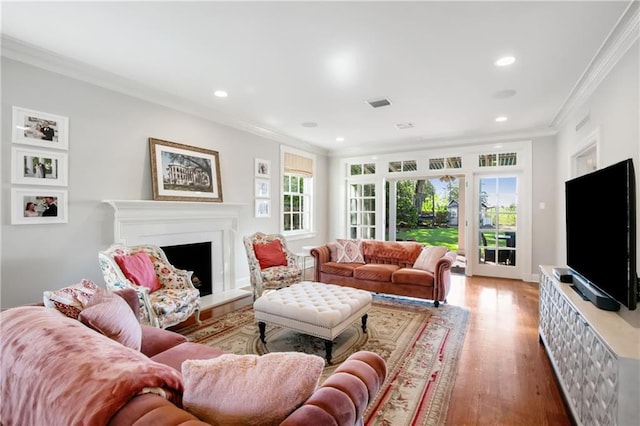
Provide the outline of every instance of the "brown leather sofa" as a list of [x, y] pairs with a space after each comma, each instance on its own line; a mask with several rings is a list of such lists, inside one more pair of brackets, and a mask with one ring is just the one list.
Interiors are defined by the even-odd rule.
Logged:
[[361, 247], [364, 263], [337, 263], [337, 249], [336, 242], [331, 242], [325, 245], [313, 248], [310, 252], [314, 259], [314, 281], [347, 286], [378, 293], [406, 296], [433, 300], [436, 307], [446, 300], [450, 287], [450, 276], [451, 266], [456, 259], [456, 252], [448, 251], [436, 262], [432, 271], [414, 268], [414, 264], [424, 247], [422, 243], [368, 240], [362, 240]]
[[[89, 354], [96, 354], [95, 361], [91, 355], [82, 358], [83, 368], [90, 368], [93, 373], [105, 366], [103, 353], [114, 353], [114, 341], [88, 327], [79, 326], [80, 322], [51, 309], [40, 306], [30, 306], [5, 310], [0, 315], [0, 326], [4, 329], [20, 330], [3, 337], [0, 344], [2, 363], [1, 383], [3, 404], [0, 408], [0, 423], [6, 426], [34, 424], [43, 412], [54, 418], [58, 404], [45, 389], [52, 387], [64, 398], [81, 398], [81, 394], [92, 393], [86, 387], [98, 381], [111, 381], [111, 376], [103, 378], [98, 374], [92, 374], [92, 379], [79, 383], [60, 372], [50, 371], [51, 356], [60, 358], [60, 346], [49, 352], [45, 342], [60, 342], [63, 346], [70, 335], [80, 335], [81, 342], [91, 347]], [[302, 425], [317, 424], [352, 425], [361, 423], [363, 413], [386, 378], [386, 363], [378, 354], [362, 351], [353, 354], [337, 368], [331, 376], [324, 381], [305, 403], [296, 409], [284, 420], [283, 425]], [[104, 415], [111, 426], [150, 425], [207, 425], [181, 407], [181, 396], [166, 398], [155, 393], [136, 394], [125, 398], [126, 403], [117, 409], [108, 401], [123, 390], [120, 382], [124, 378], [119, 377], [108, 385], [111, 392], [100, 396], [99, 405], [108, 406], [111, 411]], [[115, 342], [115, 354], [109, 360], [123, 352], [128, 356], [137, 357], [137, 362], [148, 363], [152, 361], [168, 366], [158, 370], [180, 371], [182, 362], [187, 359], [210, 359], [225, 353], [215, 348], [187, 341], [186, 337], [171, 331], [142, 325], [141, 355]], [[37, 326], [38, 339], [33, 345], [46, 345], [24, 356], [24, 344], [34, 339], [25, 335], [30, 333], [31, 323], [39, 318], [46, 317], [45, 327]], [[135, 311], [138, 305], [135, 294], [129, 294], [124, 289], [120, 294]], [[41, 383], [48, 380], [56, 383]], [[84, 407], [77, 406], [81, 413]], [[123, 380], [131, 381], [131, 376]]]

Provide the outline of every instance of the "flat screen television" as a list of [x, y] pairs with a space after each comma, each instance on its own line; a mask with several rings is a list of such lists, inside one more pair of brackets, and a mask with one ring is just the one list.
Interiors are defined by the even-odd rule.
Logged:
[[[617, 302], [632, 310], [636, 308], [638, 297], [637, 259], [636, 244], [636, 203], [635, 174], [632, 160], [628, 159], [565, 182], [566, 208], [566, 232], [567, 266], [572, 270], [576, 287], [584, 293], [591, 285], [601, 292], [586, 296], [598, 307], [609, 310], [619, 310]], [[601, 293], [614, 300], [611, 305]], [[599, 300], [604, 300], [602, 306]]]

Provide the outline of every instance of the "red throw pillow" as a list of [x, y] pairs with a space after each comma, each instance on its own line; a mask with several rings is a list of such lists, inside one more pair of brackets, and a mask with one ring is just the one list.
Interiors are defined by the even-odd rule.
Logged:
[[114, 259], [124, 273], [125, 277], [135, 284], [141, 286], [148, 288], [152, 292], [159, 290], [161, 286], [156, 275], [153, 264], [147, 254], [143, 252], [139, 252], [133, 255], [115, 256]]
[[254, 253], [260, 264], [260, 268], [264, 269], [275, 266], [287, 266], [288, 263], [281, 244], [279, 240], [273, 240], [272, 242], [263, 244], [253, 244]]

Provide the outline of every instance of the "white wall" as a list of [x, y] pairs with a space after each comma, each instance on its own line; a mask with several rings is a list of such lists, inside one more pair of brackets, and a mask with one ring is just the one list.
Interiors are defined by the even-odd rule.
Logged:
[[556, 257], [556, 247], [555, 243], [556, 229], [555, 221], [556, 203], [555, 183], [556, 179], [556, 169], [555, 165], [556, 151], [556, 137], [546, 137], [534, 140], [532, 147], [532, 179], [533, 177], [531, 211], [532, 223], [532, 274], [537, 276], [539, 265], [553, 264]]
[[[1, 157], [2, 183], [1, 306], [9, 307], [41, 300], [43, 291], [63, 287], [86, 278], [104, 286], [96, 254], [113, 242], [112, 209], [100, 201], [107, 199], [152, 199], [150, 164], [148, 141], [151, 137], [219, 151], [224, 202], [247, 203], [240, 216], [240, 231], [236, 238], [235, 268], [236, 282], [248, 285], [248, 269], [241, 237], [256, 231], [279, 232], [280, 146], [277, 142], [87, 83], [12, 60], [2, 58], [2, 134]], [[12, 105], [69, 117], [70, 136], [69, 149], [69, 220], [68, 224], [11, 225], [10, 202], [11, 182], [11, 111]], [[272, 217], [267, 219], [253, 218], [254, 172], [254, 157], [270, 160], [273, 168], [272, 181]], [[321, 213], [316, 220], [317, 232], [315, 238], [291, 241], [290, 246], [295, 250], [304, 245], [319, 244], [326, 240], [327, 230], [325, 210], [327, 193], [327, 158], [316, 152], [317, 166], [316, 192]]]
[[[639, 42], [636, 41], [614, 67], [586, 102], [563, 122], [558, 137], [558, 144], [556, 192], [556, 265], [566, 265], [564, 182], [571, 178], [571, 156], [582, 149], [588, 135], [598, 130], [600, 140], [598, 146], [598, 168], [604, 167], [632, 157], [636, 172], [636, 188], [640, 190], [640, 89]], [[586, 115], [590, 115], [589, 123], [576, 132], [575, 127]], [[593, 248], [605, 252], [610, 248], [600, 246]], [[640, 213], [640, 196], [635, 210]], [[640, 243], [640, 231], [636, 239]], [[640, 265], [640, 255], [637, 263]], [[594, 240], [595, 245], [600, 243]]]

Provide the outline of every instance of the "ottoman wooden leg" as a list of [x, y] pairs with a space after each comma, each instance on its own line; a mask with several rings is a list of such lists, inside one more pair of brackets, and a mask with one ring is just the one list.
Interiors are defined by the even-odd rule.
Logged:
[[367, 324], [368, 314], [364, 314], [362, 317], [362, 329], [364, 333], [367, 333]]
[[328, 364], [331, 365], [332, 353], [333, 341], [331, 340], [325, 340], [325, 345], [326, 359]]
[[260, 335], [260, 340], [264, 343], [266, 344], [265, 334], [266, 326], [265, 322], [261, 322], [261, 320], [258, 324]]

